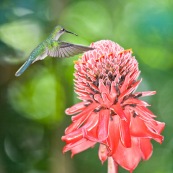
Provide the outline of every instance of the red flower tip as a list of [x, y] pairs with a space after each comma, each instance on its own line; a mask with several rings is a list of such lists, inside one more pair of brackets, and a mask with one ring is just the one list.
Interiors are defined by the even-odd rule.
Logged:
[[119, 55], [125, 54], [128, 53], [133, 53], [132, 49], [130, 48], [131, 49], [124, 50], [120, 52], [119, 51]]
[[115, 168], [117, 163], [118, 164], [131, 172], [135, 169], [141, 159], [148, 160], [152, 154], [152, 150], [151, 138], [162, 144], [163, 138], [160, 134], [164, 128], [165, 124], [154, 119], [156, 116], [146, 107], [150, 105], [144, 101], [140, 100], [140, 97], [154, 95], [156, 91], [135, 92], [142, 80], [137, 80], [140, 73], [138, 67], [138, 63], [132, 53], [132, 49], [125, 50], [120, 46], [118, 44], [108, 40], [103, 40], [91, 44], [95, 49], [87, 52], [83, 54], [82, 58], [75, 63], [75, 91], [82, 102], [79, 103], [66, 110], [66, 114], [72, 115], [72, 123], [65, 131], [65, 135], [61, 138], [67, 144], [64, 148], [63, 152], [71, 150], [72, 156], [89, 148], [94, 146], [98, 142], [100, 146], [98, 155], [102, 163], [107, 159], [114, 163]]

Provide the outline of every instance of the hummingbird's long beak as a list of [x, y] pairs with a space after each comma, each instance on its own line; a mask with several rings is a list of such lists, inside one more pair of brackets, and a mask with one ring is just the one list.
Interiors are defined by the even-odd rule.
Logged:
[[67, 33], [68, 33], [72, 34], [76, 36], [78, 36], [78, 35], [74, 33], [67, 30], [64, 31]]

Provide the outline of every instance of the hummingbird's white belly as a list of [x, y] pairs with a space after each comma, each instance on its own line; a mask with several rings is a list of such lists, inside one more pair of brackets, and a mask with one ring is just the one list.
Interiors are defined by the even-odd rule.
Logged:
[[32, 63], [33, 63], [39, 60], [42, 60], [47, 57], [47, 53], [43, 53], [43, 54], [38, 56]]

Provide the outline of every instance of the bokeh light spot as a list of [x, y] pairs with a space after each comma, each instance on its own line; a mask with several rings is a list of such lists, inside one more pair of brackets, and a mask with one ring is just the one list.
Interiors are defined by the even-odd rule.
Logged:
[[39, 68], [39, 72], [33, 76], [28, 80], [23, 83], [22, 83], [18, 81], [14, 82], [9, 89], [9, 100], [16, 111], [18, 111], [21, 115], [31, 119], [38, 120], [39, 120], [46, 123], [47, 122], [52, 122], [52, 123], [62, 119], [62, 115], [64, 102], [64, 91], [61, 85], [58, 81], [58, 78], [52, 73], [40, 67], [37, 68]]

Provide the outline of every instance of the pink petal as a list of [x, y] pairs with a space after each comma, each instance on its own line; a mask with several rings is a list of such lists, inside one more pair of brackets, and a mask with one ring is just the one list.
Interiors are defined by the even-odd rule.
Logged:
[[113, 103], [114, 101], [117, 96], [117, 92], [115, 88], [116, 84], [114, 80], [111, 84], [111, 87], [109, 95], [108, 94], [109, 100], [110, 98]]
[[125, 96], [129, 95], [130, 94], [136, 89], [137, 89], [137, 88], [141, 82], [142, 80], [142, 79], [134, 83], [131, 87], [120, 94], [119, 98], [119, 102], [121, 102]]
[[73, 123], [66, 129], [65, 133], [66, 135], [62, 137], [62, 140], [66, 141], [66, 143], [73, 143], [81, 139], [81, 137], [86, 138], [89, 140], [96, 141], [98, 141], [98, 134], [96, 130], [97, 130], [98, 122], [98, 116], [100, 116], [96, 113], [92, 112], [87, 118], [89, 119], [85, 120], [85, 123], [79, 124], [78, 120]]
[[129, 86], [130, 76], [130, 74], [127, 74], [123, 83], [120, 89], [120, 91], [121, 93], [125, 91], [126, 91]]
[[87, 140], [83, 138], [78, 141], [74, 143], [70, 143], [66, 145], [65, 146], [63, 149], [63, 153], [68, 151], [72, 149], [72, 148], [77, 146], [86, 141], [87, 141]]
[[75, 93], [79, 95], [79, 96], [83, 96], [87, 97], [88, 96], [88, 92], [85, 91], [81, 89], [82, 90], [78, 89], [75, 89]]
[[95, 94], [94, 96], [94, 100], [96, 100], [99, 104], [103, 105], [104, 103], [102, 98], [100, 94]]
[[138, 138], [132, 138], [132, 144], [131, 148], [125, 148], [121, 143], [120, 141], [119, 144], [115, 154], [113, 156], [114, 160], [121, 166], [126, 169], [130, 171], [133, 171], [135, 169], [139, 162], [141, 158], [140, 144], [139, 143]]
[[76, 154], [81, 152], [89, 148], [94, 147], [94, 146], [96, 143], [97, 142], [93, 142], [88, 140], [84, 142], [77, 146], [72, 148], [71, 150], [72, 154], [71, 157], [72, 157]]
[[61, 141], [65, 141], [67, 144], [70, 143], [74, 143], [81, 139], [83, 136], [82, 129], [79, 129], [75, 130], [75, 131], [64, 136], [63, 135], [61, 139], [63, 140]]
[[[84, 138], [90, 139], [90, 140], [94, 141], [98, 141], [98, 134], [96, 130], [97, 130], [98, 124], [98, 116], [99, 116], [98, 114], [93, 112], [88, 118], [85, 122], [86, 123], [83, 123], [81, 127], [70, 132], [71, 133], [65, 133], [67, 134], [66, 135], [62, 137], [62, 140], [66, 141], [66, 143], [73, 143], [77, 141], [83, 137]], [[69, 128], [68, 131], [66, 130], [67, 131], [65, 132], [69, 132]], [[71, 128], [70, 125], [69, 127]]]
[[65, 134], [71, 133], [73, 131], [79, 128], [92, 114], [96, 114], [95, 113], [90, 111], [91, 112], [89, 112], [85, 114], [75, 121], [68, 127], [65, 129]]
[[81, 152], [91, 147], [95, 147], [94, 146], [96, 143], [97, 142], [93, 142], [83, 138], [82, 140], [81, 138], [81, 140], [77, 142], [72, 145], [66, 145], [63, 149], [63, 153], [69, 151], [70, 149], [72, 153], [71, 157], [72, 157], [76, 154]]
[[133, 98], [129, 98], [123, 102], [123, 105], [136, 104], [134, 105], [143, 106], [151, 106], [149, 104], [142, 100], [140, 100]]
[[97, 129], [98, 133], [98, 139], [102, 141], [106, 139], [108, 136], [109, 118], [110, 120], [110, 110], [107, 109], [103, 109], [105, 110], [101, 110], [99, 113], [99, 114], [98, 131]]
[[122, 144], [127, 148], [131, 147], [131, 138], [129, 126], [129, 122], [122, 120], [120, 120], [120, 136]]
[[143, 120], [148, 121], [152, 121], [153, 124], [158, 124], [154, 121], [153, 123], [154, 118], [153, 120], [153, 115], [149, 114], [147, 113], [149, 112], [144, 112], [143, 109], [144, 107], [137, 106], [133, 108], [133, 109], [138, 116], [139, 114], [139, 118], [140, 116]]
[[130, 81], [129, 85], [131, 85], [136, 79], [137, 81], [138, 76], [139, 78], [140, 72], [141, 71], [135, 70], [130, 77]]
[[90, 88], [89, 88], [86, 86], [85, 90], [87, 94], [89, 93], [94, 95], [96, 93]]
[[154, 95], [156, 94], [156, 91], [146, 91], [144, 92], [137, 92], [133, 95], [138, 96], [140, 93], [141, 96], [139, 97], [142, 97]]
[[101, 95], [103, 100], [104, 106], [105, 104], [107, 108], [108, 107], [109, 108], [112, 104], [112, 103], [108, 98], [107, 94], [106, 93], [102, 93]]
[[100, 104], [94, 103], [91, 104], [85, 108], [82, 112], [74, 116], [72, 116], [72, 121], [75, 121], [83, 117], [83, 116], [87, 116], [87, 113], [88, 115], [91, 111], [95, 111], [93, 110]]
[[152, 143], [151, 145], [150, 139], [142, 138], [140, 138], [140, 148], [142, 153], [142, 157], [144, 160], [148, 160], [151, 156], [153, 151]]
[[156, 121], [154, 119], [155, 123], [153, 123], [150, 121], [145, 122], [146, 126], [151, 129], [157, 132], [157, 133], [161, 133], [163, 130], [165, 126], [165, 123]]
[[102, 79], [100, 79], [99, 82], [99, 88], [98, 86], [100, 93], [107, 93], [108, 95], [109, 92], [104, 84]]
[[114, 154], [116, 150], [120, 139], [119, 124], [120, 119], [119, 116], [113, 116], [109, 123], [109, 136], [107, 140], [107, 143], [104, 143], [108, 145], [110, 152], [109, 151], [109, 156], [113, 155]]
[[84, 105], [90, 102], [81, 102], [77, 104], [76, 104], [73, 106], [67, 109], [66, 109], [65, 113], [69, 115], [71, 115], [77, 113], [81, 111], [85, 108], [87, 107]]
[[98, 125], [98, 121], [99, 117], [98, 119], [98, 114], [94, 114], [96, 115], [90, 117], [87, 121], [85, 125], [82, 127], [83, 131], [83, 137], [91, 141], [93, 141], [100, 142], [98, 138], [98, 134], [97, 129]]
[[93, 102], [93, 98], [89, 95], [88, 94], [86, 95], [77, 94], [80, 96], [76, 97], [81, 100], [92, 100]]
[[116, 84], [116, 82], [114, 81], [112, 81], [111, 86], [110, 94], [114, 96], [115, 98], [117, 96], [117, 92], [115, 88]]
[[127, 120], [126, 116], [120, 104], [118, 102], [114, 105], [112, 105], [110, 109], [112, 109], [115, 113], [119, 115], [122, 120]]
[[140, 118], [136, 117], [134, 118], [132, 118], [131, 123], [131, 135], [135, 136], [136, 137], [143, 137], [152, 138], [158, 142], [161, 143], [163, 141], [163, 137], [160, 135], [156, 133], [154, 133], [154, 131], [149, 130], [142, 120]]
[[148, 116], [149, 118], [149, 116], [155, 118], [156, 116], [147, 108], [143, 106], [138, 106], [137, 109], [141, 111], [139, 112], [142, 112], [146, 115], [144, 116]]
[[98, 87], [92, 83], [90, 82], [89, 84], [94, 90], [99, 91]]

